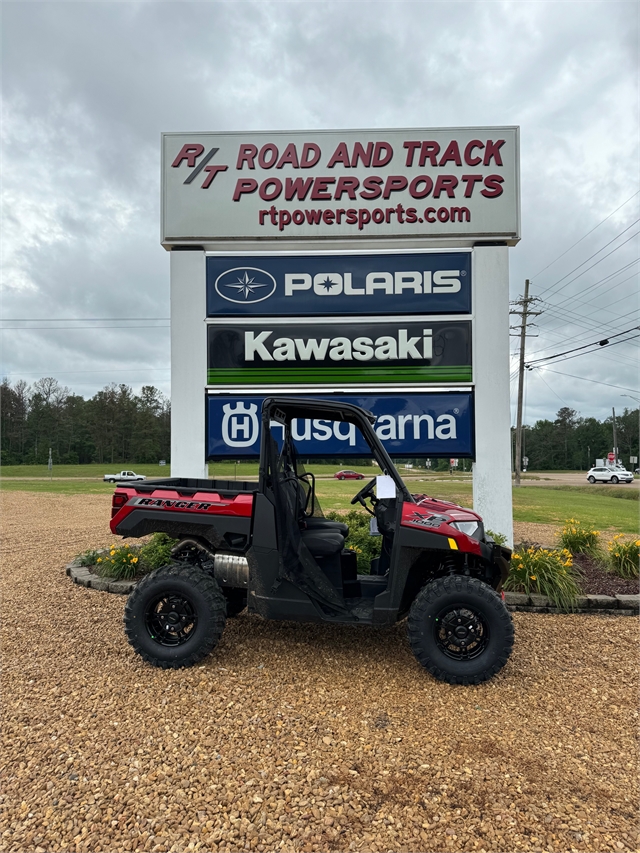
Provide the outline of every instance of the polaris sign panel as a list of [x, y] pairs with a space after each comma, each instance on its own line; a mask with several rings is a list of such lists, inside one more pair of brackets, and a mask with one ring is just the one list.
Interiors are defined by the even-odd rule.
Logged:
[[337, 239], [354, 237], [377, 238], [484, 238], [515, 243], [520, 239], [519, 192], [519, 132], [517, 127], [475, 127], [477, 128], [223, 133], [163, 133], [162, 138], [162, 242], [166, 247], [178, 243], [204, 243], [232, 239], [255, 240]]
[[288, 316], [432, 314], [469, 314], [471, 310], [471, 252], [439, 252], [304, 256], [265, 256], [241, 257], [207, 256], [207, 316], [227, 315], [246, 316]]
[[[365, 408], [377, 415], [374, 429], [391, 455], [413, 457], [473, 457], [473, 398], [471, 392], [436, 394], [340, 396], [340, 400]], [[208, 395], [206, 402], [207, 430], [207, 459], [259, 457], [262, 396], [241, 397]], [[314, 419], [297, 419], [292, 422], [292, 431], [298, 454], [310, 457], [368, 457], [370, 452], [360, 433], [352, 423]], [[324, 399], [337, 399], [333, 396]]]
[[468, 383], [472, 380], [471, 357], [471, 321], [454, 319], [432, 322], [429, 317], [418, 321], [413, 318], [390, 321], [355, 322], [339, 320], [329, 323], [316, 322], [282, 323], [265, 321], [261, 323], [211, 323], [208, 328], [208, 384], [237, 386], [292, 383], [357, 383], [368, 382], [391, 383]]

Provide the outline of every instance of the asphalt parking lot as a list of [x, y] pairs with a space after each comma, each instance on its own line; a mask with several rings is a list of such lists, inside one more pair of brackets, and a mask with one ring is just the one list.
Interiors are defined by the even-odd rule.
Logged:
[[495, 680], [475, 688], [455, 687], [435, 681], [418, 666], [409, 649], [403, 625], [385, 629], [268, 623], [247, 614], [229, 621], [221, 644], [203, 664], [191, 670], [165, 672], [145, 666], [127, 646], [121, 624], [124, 598], [74, 586], [64, 574], [64, 564], [83, 549], [107, 546], [110, 495], [61, 495], [3, 492], [3, 699], [2, 844], [5, 851], [98, 851], [277, 850], [627, 851], [638, 849], [637, 730], [637, 621], [630, 618], [515, 613], [516, 639], [513, 657]]

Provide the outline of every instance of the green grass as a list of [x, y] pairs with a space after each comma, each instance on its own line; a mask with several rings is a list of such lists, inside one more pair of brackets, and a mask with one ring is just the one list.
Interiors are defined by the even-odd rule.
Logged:
[[[156, 464], [106, 464], [70, 465], [54, 465], [51, 474], [53, 478], [65, 478], [102, 479], [105, 474], [116, 474], [123, 470], [132, 470], [136, 473], [152, 478], [170, 476], [170, 465], [160, 466]], [[50, 475], [46, 464], [41, 465], [4, 465], [0, 470], [0, 478], [44, 478], [49, 479]]]
[[[640, 493], [630, 487], [602, 488], [563, 485], [523, 486], [513, 490], [514, 521], [562, 525], [567, 518], [574, 517], [598, 530], [637, 534], [639, 527], [638, 501]], [[65, 494], [111, 494], [114, 486], [100, 481], [104, 473], [116, 473], [120, 466], [89, 465], [85, 466], [55, 466], [53, 480], [48, 479], [46, 466], [8, 466], [3, 468], [0, 489]], [[324, 464], [309, 465], [317, 477], [317, 495], [324, 511], [350, 509], [350, 500], [378, 469], [365, 466], [352, 466], [366, 475], [363, 481], [339, 481], [332, 478], [339, 466]], [[470, 476], [464, 477], [420, 472], [420, 476], [406, 480], [411, 493], [424, 493], [468, 507], [472, 506], [472, 485]], [[243, 462], [235, 466], [233, 462], [210, 463], [209, 475], [221, 478], [257, 479], [258, 462]], [[145, 465], [130, 465], [131, 470], [153, 477], [171, 476], [169, 466]], [[410, 473], [400, 467], [401, 474]]]
[[50, 480], [23, 480], [16, 478], [0, 480], [0, 491], [8, 492], [15, 491], [23, 491], [39, 493], [74, 494], [88, 494], [101, 493], [107, 495], [112, 494], [114, 486], [110, 484], [85, 480], [66, 479], [49, 481]]

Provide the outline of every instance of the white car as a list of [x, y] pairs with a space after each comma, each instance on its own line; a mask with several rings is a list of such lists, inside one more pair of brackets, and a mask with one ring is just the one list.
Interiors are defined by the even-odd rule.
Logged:
[[604, 467], [595, 467], [590, 469], [587, 475], [587, 479], [589, 483], [593, 484], [597, 482], [609, 482], [614, 484], [623, 483], [629, 483], [633, 481], [633, 474], [629, 471], [618, 467], [614, 468]]

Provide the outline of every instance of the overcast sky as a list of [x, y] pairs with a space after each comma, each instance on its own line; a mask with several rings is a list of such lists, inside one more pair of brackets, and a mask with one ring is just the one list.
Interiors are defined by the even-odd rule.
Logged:
[[[513, 125], [521, 126], [522, 242], [510, 251], [511, 298], [521, 295], [526, 277], [544, 302], [526, 355], [532, 359], [568, 350], [640, 326], [637, 273], [639, 216], [638, 3], [634, 2], [455, 2], [183, 2], [22, 2], [2, 2], [3, 376], [29, 382], [49, 375], [87, 397], [108, 383], [153, 384], [169, 395], [169, 257], [159, 243], [160, 132], [165, 131], [217, 131]], [[640, 396], [637, 339], [527, 372], [525, 422], [553, 416], [562, 405], [601, 419], [636, 402], [621, 395]]]

